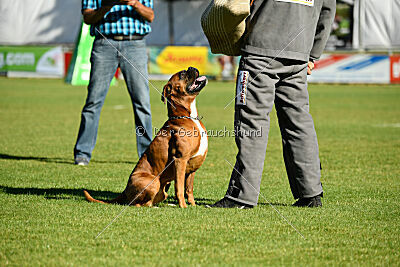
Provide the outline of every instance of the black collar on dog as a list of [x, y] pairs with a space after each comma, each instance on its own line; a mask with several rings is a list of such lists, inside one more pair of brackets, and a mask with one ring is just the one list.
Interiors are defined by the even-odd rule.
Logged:
[[181, 119], [185, 118], [186, 119], [192, 119], [197, 120], [201, 121], [200, 120], [203, 118], [198, 116], [197, 117], [185, 116], [175, 116], [173, 117], [169, 117], [169, 120]]

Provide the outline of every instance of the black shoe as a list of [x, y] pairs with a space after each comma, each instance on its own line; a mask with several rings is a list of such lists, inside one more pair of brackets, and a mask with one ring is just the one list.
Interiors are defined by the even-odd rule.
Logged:
[[237, 202], [228, 198], [223, 198], [214, 204], [207, 207], [214, 208], [233, 208], [244, 209], [248, 209], [253, 208], [253, 206]]
[[307, 198], [301, 198], [293, 204], [293, 206], [300, 207], [322, 207], [321, 195], [318, 195], [313, 197]]

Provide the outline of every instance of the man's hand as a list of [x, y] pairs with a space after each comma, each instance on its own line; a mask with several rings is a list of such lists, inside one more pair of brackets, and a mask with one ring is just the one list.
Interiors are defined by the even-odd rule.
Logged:
[[115, 5], [119, 4], [119, 0], [102, 0], [101, 6], [106, 7], [111, 7]]
[[96, 23], [101, 20], [104, 16], [112, 7], [113, 6], [103, 6], [96, 10], [92, 9], [85, 9], [83, 12], [83, 19], [85, 23], [91, 25]]
[[310, 75], [312, 74], [312, 69], [313, 71], [315, 64], [314, 66], [314, 62], [310, 61], [309, 60], [307, 67], [307, 74]]
[[83, 11], [84, 21], [87, 24], [94, 24], [101, 20], [108, 11], [115, 5], [127, 5], [132, 6], [135, 11], [146, 20], [149, 22], [152, 22], [154, 18], [154, 12], [151, 7], [146, 7], [137, 0], [102, 0], [102, 5], [100, 9], [95, 10], [91, 9], [87, 9]]
[[152, 22], [154, 18], [154, 12], [151, 7], [147, 7], [142, 4], [137, 0], [118, 0], [118, 4], [132, 6], [135, 11], [139, 13], [139, 15], [149, 22]]
[[136, 8], [137, 4], [139, 3], [138, 0], [119, 0], [119, 3], [122, 5], [129, 5], [133, 7], [134, 8]]
[[102, 0], [102, 6], [111, 6], [111, 7], [115, 5], [129, 5], [135, 7], [137, 5], [138, 1], [139, 0]]

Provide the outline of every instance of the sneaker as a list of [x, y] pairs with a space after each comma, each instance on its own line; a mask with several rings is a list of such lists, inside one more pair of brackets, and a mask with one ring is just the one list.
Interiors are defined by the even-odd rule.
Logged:
[[293, 206], [300, 207], [311, 207], [309, 208], [316, 207], [322, 207], [322, 205], [321, 196], [319, 195], [316, 196], [308, 198], [301, 198], [293, 204]]
[[207, 207], [214, 208], [233, 208], [244, 209], [248, 209], [253, 208], [253, 206], [241, 203], [238, 202], [225, 197], [214, 204], [212, 205], [207, 205]]
[[80, 166], [87, 166], [89, 164], [89, 160], [85, 158], [77, 158], [76, 157], [75, 162], [74, 164]]

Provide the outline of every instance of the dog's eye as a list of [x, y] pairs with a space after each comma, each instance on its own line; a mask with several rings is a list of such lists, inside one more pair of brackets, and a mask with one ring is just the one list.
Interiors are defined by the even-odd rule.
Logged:
[[186, 74], [186, 71], [181, 71], [179, 74], [179, 78], [182, 79], [183, 79]]

